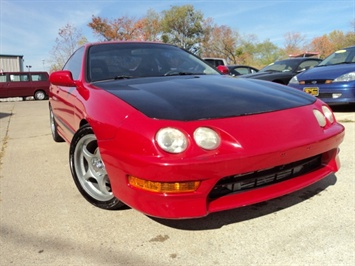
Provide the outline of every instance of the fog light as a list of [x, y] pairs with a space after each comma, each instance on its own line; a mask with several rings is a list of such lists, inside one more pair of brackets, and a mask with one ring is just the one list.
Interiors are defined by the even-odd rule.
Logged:
[[337, 98], [341, 97], [342, 94], [340, 93], [333, 93], [332, 96], [332, 98], [336, 99]]
[[128, 181], [130, 185], [137, 188], [148, 191], [160, 193], [181, 193], [192, 192], [196, 191], [200, 184], [200, 181], [182, 182], [158, 182], [141, 179], [133, 176], [128, 176]]

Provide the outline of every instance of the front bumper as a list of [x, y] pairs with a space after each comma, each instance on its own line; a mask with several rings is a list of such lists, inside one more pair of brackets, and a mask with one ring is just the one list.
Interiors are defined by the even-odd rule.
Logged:
[[126, 183], [121, 184], [126, 186], [126, 190], [118, 193], [118, 197], [122, 197], [123, 201], [128, 202], [128, 205], [150, 216], [172, 219], [179, 219], [203, 217], [211, 213], [236, 208], [245, 206], [268, 200], [288, 194], [308, 186], [337, 171], [340, 166], [338, 157], [336, 156], [326, 165], [315, 171], [298, 177], [274, 184], [220, 197], [215, 199], [208, 198], [209, 193], [213, 188], [216, 181], [215, 179], [206, 180], [202, 182], [201, 186], [195, 193], [177, 194], [157, 194], [132, 188]]
[[315, 97], [320, 99], [324, 102], [330, 105], [355, 104], [355, 81], [351, 81], [353, 82], [341, 83], [322, 84], [310, 85], [289, 84], [290, 87], [303, 91], [308, 87], [317, 87], [319, 90], [319, 95]]
[[[151, 216], [172, 219], [196, 218], [205, 216], [210, 213], [244, 206], [275, 198], [298, 190], [308, 186], [337, 171], [340, 166], [337, 148], [343, 140], [344, 132], [337, 135], [310, 145], [299, 146], [286, 152], [277, 152], [262, 154], [251, 157], [240, 157], [227, 160], [214, 160], [202, 162], [197, 160], [184, 163], [166, 164], [152, 160], [146, 161], [136, 158], [123, 164], [117, 161], [112, 164], [109, 159], [105, 164], [110, 177], [114, 195], [131, 207]], [[262, 186], [217, 197], [212, 197], [211, 193], [216, 185], [222, 178], [233, 175], [272, 167], [311, 157], [316, 155], [322, 156], [321, 165], [310, 172], [291, 178]], [[190, 193], [173, 194], [155, 193], [138, 189], [128, 184], [128, 174], [133, 174], [147, 180], [155, 179], [176, 181], [187, 180], [200, 180], [201, 184], [197, 191]]]
[[[158, 120], [150, 120], [143, 124], [144, 120], [140, 120], [142, 130], [138, 132], [132, 129], [131, 125], [119, 129], [115, 138], [107, 140], [99, 140], [100, 152], [110, 179], [113, 193], [116, 197], [129, 206], [150, 216], [173, 219], [195, 218], [205, 216], [210, 213], [249, 205], [278, 197], [306, 187], [339, 170], [340, 165], [338, 155], [338, 148], [344, 137], [344, 127], [336, 122], [320, 127], [313, 113], [315, 109], [321, 110], [323, 103], [317, 100], [314, 104], [280, 111], [232, 118], [178, 123], [174, 121]], [[182, 154], [168, 154], [154, 149], [154, 135], [158, 128], [169, 126], [182, 127], [190, 137], [196, 128], [207, 125], [219, 131], [222, 140], [218, 150], [207, 152], [200, 149], [191, 141], [188, 149]], [[138, 178], [155, 182], [177, 182], [200, 181], [200, 185], [195, 192], [175, 193], [160, 193], [143, 190], [129, 185], [128, 176], [133, 176]], [[310, 159], [310, 168], [301, 171], [298, 164]], [[269, 170], [276, 174], [276, 182], [270, 181]], [[214, 192], [220, 188], [224, 191], [228, 187], [229, 193], [220, 193], [216, 196]], [[248, 187], [253, 178], [257, 184], [262, 183], [266, 184]], [[290, 174], [283, 169], [294, 168], [295, 175]], [[319, 164], [314, 164], [312, 158], [319, 158]], [[277, 180], [279, 173], [287, 178]], [[239, 181], [246, 178], [247, 182], [242, 185]], [[239, 186], [248, 188], [242, 190], [234, 189]], [[255, 178], [253, 171], [257, 177], [262, 174], [261, 178]]]

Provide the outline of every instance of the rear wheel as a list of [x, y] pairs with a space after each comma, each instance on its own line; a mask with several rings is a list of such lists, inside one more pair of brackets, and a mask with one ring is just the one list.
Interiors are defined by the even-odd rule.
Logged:
[[74, 136], [70, 148], [70, 167], [74, 181], [78, 189], [85, 199], [95, 206], [104, 209], [112, 210], [121, 208], [125, 205], [113, 195], [109, 178], [105, 168], [104, 162], [102, 160], [96, 138], [90, 125], [86, 125], [81, 127]]
[[34, 97], [35, 100], [42, 100], [46, 99], [46, 95], [44, 91], [40, 90], [39, 90], [35, 92]]

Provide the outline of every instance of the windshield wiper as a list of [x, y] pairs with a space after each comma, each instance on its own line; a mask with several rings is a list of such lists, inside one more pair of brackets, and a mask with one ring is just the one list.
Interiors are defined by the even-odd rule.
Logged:
[[262, 72], [282, 72], [279, 70], [268, 69], [268, 70], [259, 71]]
[[187, 72], [172, 70], [164, 74], [164, 76], [173, 76], [188, 75], [205, 75], [205, 73], [199, 73]]
[[128, 79], [133, 78], [133, 76], [123, 75], [119, 75], [114, 78], [116, 80], [124, 79]]
[[342, 62], [338, 63], [332, 64], [316, 65], [316, 67], [334, 66], [333, 65], [349, 64], [354, 64], [355, 62]]
[[349, 62], [345, 61], [347, 62], [342, 62], [334, 64], [334, 65], [347, 64], [351, 64], [355, 63], [355, 62]]

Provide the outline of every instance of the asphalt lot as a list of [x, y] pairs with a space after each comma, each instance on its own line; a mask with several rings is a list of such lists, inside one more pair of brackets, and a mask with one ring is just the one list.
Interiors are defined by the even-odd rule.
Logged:
[[0, 164], [0, 265], [195, 265], [355, 265], [355, 192], [354, 188], [355, 158], [355, 112], [341, 111], [336, 112], [336, 117], [346, 128], [345, 140], [341, 146], [341, 157], [342, 167], [340, 171], [301, 191], [270, 201], [238, 209], [212, 214], [203, 219], [185, 220], [167, 220], [153, 219], [129, 208], [118, 211], [105, 211], [92, 206], [84, 200], [77, 190], [71, 177], [68, 162], [68, 143], [55, 143], [52, 139], [49, 126], [48, 101], [0, 101], [0, 135], [1, 139]]

